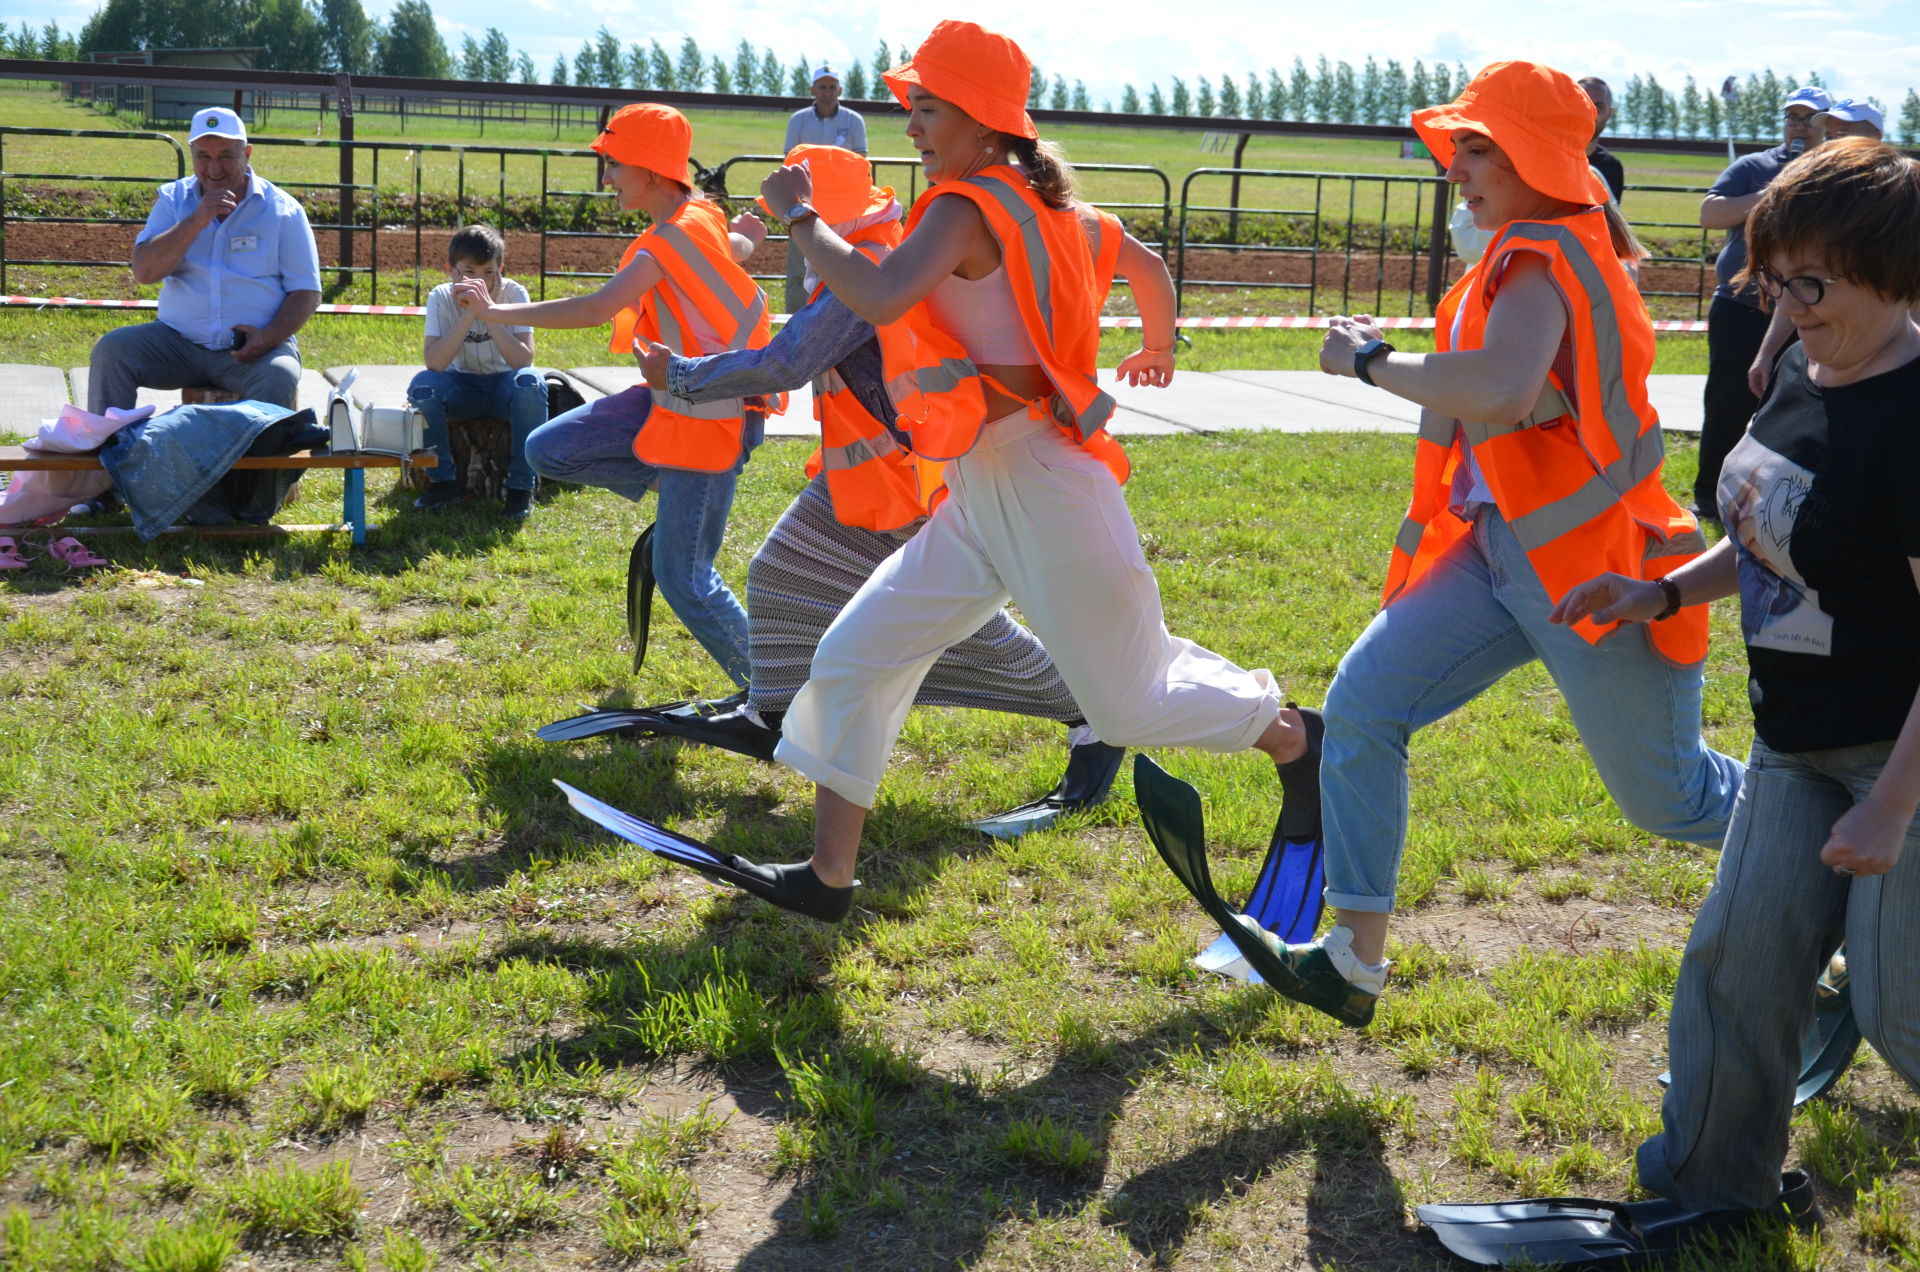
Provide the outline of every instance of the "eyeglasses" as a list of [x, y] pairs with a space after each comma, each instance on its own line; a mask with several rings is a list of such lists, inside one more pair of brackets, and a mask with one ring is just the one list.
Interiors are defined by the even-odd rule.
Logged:
[[1823, 278], [1807, 275], [1784, 278], [1764, 268], [1755, 268], [1752, 274], [1759, 288], [1768, 298], [1777, 300], [1783, 292], [1790, 293], [1798, 303], [1808, 306], [1818, 305], [1824, 298], [1827, 285], [1842, 280], [1843, 276]]
[[1782, 119], [1787, 124], [1804, 126], [1810, 124], [1815, 117], [1816, 112], [1810, 112], [1802, 114], [1798, 114], [1791, 112], [1783, 112]]

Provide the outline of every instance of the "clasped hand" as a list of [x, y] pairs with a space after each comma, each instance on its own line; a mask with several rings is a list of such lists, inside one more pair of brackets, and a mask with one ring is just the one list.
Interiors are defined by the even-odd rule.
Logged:
[[1371, 315], [1341, 315], [1330, 318], [1320, 356], [1320, 364], [1323, 371], [1330, 374], [1351, 377], [1355, 375], [1353, 356], [1369, 340], [1382, 339], [1382, 333]]
[[806, 163], [795, 165], [783, 165], [772, 172], [763, 180], [760, 190], [766, 205], [776, 215], [783, 215], [787, 209], [810, 200], [812, 193], [811, 175]]
[[493, 300], [486, 280], [474, 278], [468, 278], [454, 282], [452, 294], [457, 306], [462, 309], [472, 309], [475, 317], [484, 320], [488, 318], [493, 307]]

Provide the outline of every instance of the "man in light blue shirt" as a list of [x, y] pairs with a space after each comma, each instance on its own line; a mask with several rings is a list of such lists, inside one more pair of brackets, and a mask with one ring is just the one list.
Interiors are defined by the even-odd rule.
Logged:
[[[861, 115], [839, 104], [842, 84], [833, 68], [823, 65], [812, 72], [811, 89], [813, 104], [794, 113], [788, 122], [783, 153], [788, 153], [802, 143], [834, 146], [865, 156], [868, 150], [865, 125]], [[808, 297], [804, 284], [805, 261], [796, 246], [788, 243], [784, 297], [786, 313], [796, 314], [806, 305]]]
[[193, 176], [162, 185], [150, 216], [136, 239], [131, 264], [136, 282], [161, 284], [157, 321], [116, 329], [97, 340], [91, 356], [87, 409], [98, 414], [111, 407], [132, 408], [139, 387], [173, 389], [212, 384], [247, 398], [294, 408], [301, 366], [295, 335], [314, 313], [321, 299], [317, 247], [304, 211], [294, 198], [252, 172], [244, 125], [233, 111], [216, 108], [195, 112], [189, 137]]

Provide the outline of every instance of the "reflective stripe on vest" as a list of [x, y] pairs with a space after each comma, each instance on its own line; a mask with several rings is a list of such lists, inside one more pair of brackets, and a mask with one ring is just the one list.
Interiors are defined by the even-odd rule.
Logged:
[[[1556, 221], [1513, 223], [1442, 302], [1437, 314], [1443, 353], [1451, 348], [1456, 329], [1460, 349], [1478, 348], [1488, 318], [1487, 282], [1512, 251], [1540, 254], [1569, 307], [1567, 336], [1573, 359], [1568, 384], [1554, 376], [1524, 420], [1491, 425], [1422, 412], [1416, 451], [1414, 493], [1407, 516], [1397, 531], [1383, 605], [1415, 583], [1469, 527], [1447, 508], [1454, 474], [1464, 457], [1456, 438], [1472, 447], [1474, 461], [1550, 598], [1556, 601], [1572, 586], [1606, 570], [1651, 580], [1677, 568], [1706, 548], [1697, 523], [1666, 494], [1660, 480], [1665, 448], [1656, 413], [1644, 393], [1652, 358], [1651, 327], [1633, 284], [1614, 258], [1603, 214], [1596, 209]], [[1706, 655], [1705, 608], [1696, 606], [1647, 629], [1656, 650], [1676, 663], [1695, 663]], [[1584, 621], [1574, 629], [1595, 642], [1613, 628]]]
[[[655, 340], [679, 354], [691, 356], [764, 346], [770, 334], [764, 294], [732, 258], [730, 237], [724, 214], [711, 203], [695, 200], [633, 241], [622, 259], [623, 268], [644, 249], [652, 255], [663, 276], [634, 309], [623, 310], [614, 323], [613, 351], [631, 356], [635, 340]], [[697, 404], [661, 390], [652, 395], [651, 409], [631, 445], [636, 458], [656, 467], [708, 472], [727, 471], [740, 461], [747, 403], [738, 397]], [[720, 347], [709, 349], [694, 328], [711, 330]]]
[[[877, 419], [853, 391], [837, 368], [829, 368], [814, 380], [814, 406], [823, 441], [806, 464], [809, 477], [823, 475], [836, 518], [844, 524], [877, 531], [899, 530], [926, 517], [943, 483], [938, 465], [920, 459], [899, 444], [888, 422]], [[848, 241], [877, 265], [901, 239], [899, 222], [858, 230]], [[915, 310], [898, 321], [875, 328], [883, 351], [906, 340], [903, 327], [914, 319]], [[895, 402], [902, 400], [902, 393], [888, 385], [889, 395]]]
[[[960, 181], [934, 186], [917, 201], [909, 218], [910, 228], [934, 198], [959, 195], [973, 202], [1002, 250], [1003, 262], [1026, 333], [1056, 391], [1046, 409], [1078, 443], [1099, 455], [1122, 482], [1129, 468], [1123, 450], [1101, 431], [1113, 415], [1115, 401], [1099, 387], [1094, 370], [1099, 338], [1098, 311], [1109, 289], [1124, 233], [1112, 215], [1095, 211], [1091, 233], [1082, 220], [1083, 209], [1052, 209], [1045, 204], [1016, 169], [1000, 165]], [[942, 331], [915, 349], [910, 362], [891, 361], [887, 368], [889, 385], [911, 424], [915, 451], [948, 461], [966, 453], [975, 443], [986, 420], [983, 378], [958, 342]], [[941, 399], [970, 395], [964, 410]]]

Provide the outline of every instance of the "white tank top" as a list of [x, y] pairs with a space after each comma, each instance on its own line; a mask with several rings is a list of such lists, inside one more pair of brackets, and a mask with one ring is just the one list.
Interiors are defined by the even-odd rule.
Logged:
[[927, 297], [928, 310], [936, 326], [958, 341], [976, 364], [1008, 366], [1038, 366], [1039, 359], [1023, 324], [1004, 262], [984, 278], [972, 281], [952, 273], [942, 280]]

